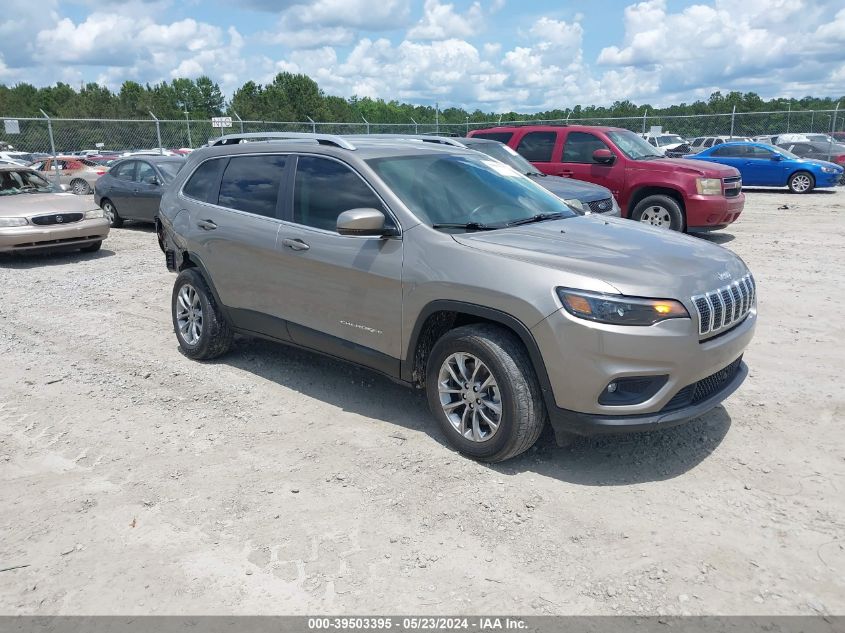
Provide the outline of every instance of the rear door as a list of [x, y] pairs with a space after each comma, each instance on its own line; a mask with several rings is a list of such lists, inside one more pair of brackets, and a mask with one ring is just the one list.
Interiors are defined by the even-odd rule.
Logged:
[[559, 160], [560, 152], [558, 131], [528, 131], [518, 141], [514, 149], [538, 168], [541, 172], [551, 175], [562, 175]]
[[117, 164], [108, 172], [109, 177], [104, 188], [98, 190], [101, 196], [108, 198], [112, 201], [121, 217], [132, 218], [133, 198], [135, 184], [134, 179], [138, 161], [129, 160]]
[[285, 312], [291, 337], [295, 342], [392, 373], [398, 371], [398, 359], [401, 355], [402, 279], [403, 251], [401, 238], [339, 235], [336, 231], [336, 219], [341, 212], [356, 208], [375, 208], [384, 212], [389, 224], [396, 222], [382, 200], [360, 175], [347, 164], [329, 157], [302, 155], [297, 160], [291, 214], [279, 231], [278, 245], [283, 254], [287, 280]]
[[182, 192], [189, 214], [191, 248], [197, 253], [210, 276], [220, 298], [238, 327], [288, 340], [287, 330], [282, 316], [290, 299], [287, 289], [291, 278], [283, 255], [276, 247], [276, 236], [284, 203], [278, 192], [287, 179], [290, 160], [286, 154], [258, 154], [208, 160], [200, 165], [185, 183]]
[[[564, 137], [561, 163], [563, 175], [600, 185], [610, 189], [617, 201], [621, 199], [625, 180], [625, 165], [617, 150], [593, 133], [580, 131], [567, 131]], [[598, 149], [607, 149], [616, 156], [616, 160], [611, 164], [597, 163], [593, 158], [593, 152]]]

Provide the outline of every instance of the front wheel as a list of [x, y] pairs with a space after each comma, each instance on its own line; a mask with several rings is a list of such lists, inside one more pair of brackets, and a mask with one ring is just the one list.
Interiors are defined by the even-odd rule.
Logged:
[[814, 177], [809, 172], [800, 171], [791, 175], [788, 181], [788, 187], [792, 193], [808, 193], [813, 190], [815, 183]]
[[172, 296], [172, 320], [180, 348], [186, 356], [198, 360], [209, 360], [224, 354], [230, 349], [233, 338], [233, 331], [223, 316], [203, 276], [195, 269], [186, 269], [178, 275], [174, 285]]
[[680, 231], [684, 231], [684, 217], [680, 205], [672, 197], [665, 195], [653, 195], [645, 198], [637, 204], [631, 215], [631, 219], [650, 225]]
[[461, 453], [483, 461], [498, 462], [511, 458], [529, 449], [537, 440], [545, 424], [546, 412], [537, 378], [522, 342], [510, 331], [492, 324], [462, 326], [445, 334], [435, 345], [429, 357], [426, 374], [426, 387], [429, 406], [450, 443]]

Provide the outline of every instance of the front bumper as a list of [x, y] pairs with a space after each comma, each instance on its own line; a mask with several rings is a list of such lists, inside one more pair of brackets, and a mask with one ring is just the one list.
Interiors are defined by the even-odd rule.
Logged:
[[701, 230], [713, 230], [727, 226], [738, 219], [744, 207], [745, 201], [745, 193], [740, 193], [739, 195], [730, 197], [720, 196], [690, 195], [685, 200], [685, 207], [687, 226], [690, 231]]
[[[615, 326], [595, 323], [575, 318], [561, 309], [531, 329], [542, 355], [552, 393], [546, 402], [555, 429], [584, 434], [644, 429], [675, 424], [699, 415], [718, 404], [740, 385], [748, 371], [743, 368], [715, 393], [692, 405], [677, 408], [675, 399], [684, 389], [716, 374], [740, 358], [753, 337], [757, 316], [756, 307], [733, 329], [701, 342], [695, 319], [672, 319], [647, 327]], [[644, 376], [665, 377], [665, 383], [640, 403], [619, 405], [599, 404], [599, 399], [609, 383], [619, 379]]]
[[71, 224], [42, 226], [30, 225], [18, 227], [0, 228], [0, 252], [23, 252], [47, 249], [83, 247], [92, 243], [106, 239], [109, 233], [109, 222], [103, 218], [83, 220]]
[[840, 173], [829, 174], [826, 173], [816, 174], [816, 188], [827, 187], [832, 187], [839, 186], [845, 177], [845, 174]]

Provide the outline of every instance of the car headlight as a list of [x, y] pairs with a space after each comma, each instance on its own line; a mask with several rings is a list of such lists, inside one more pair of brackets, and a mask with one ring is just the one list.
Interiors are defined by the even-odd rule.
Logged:
[[621, 217], [621, 210], [618, 203], [615, 198], [616, 197], [612, 197], [612, 212], [608, 215], [612, 215], [615, 217]]
[[557, 293], [566, 311], [576, 317], [603, 323], [619, 325], [648, 326], [664, 320], [676, 318], [689, 318], [689, 313], [679, 301], [668, 299], [651, 299], [604, 294], [564, 288], [557, 288]]
[[696, 181], [697, 192], [701, 195], [721, 195], [722, 191], [722, 183], [720, 179], [716, 178], [697, 178]]
[[104, 217], [104, 211], [100, 208], [95, 208], [97, 209], [92, 209], [85, 212], [84, 219], [99, 219]]
[[573, 199], [564, 199], [564, 202], [571, 207], [572, 207], [583, 214], [586, 210], [583, 204], [580, 200], [572, 198]]
[[29, 223], [26, 218], [18, 217], [0, 217], [0, 228], [25, 226]]
[[836, 173], [840, 170], [838, 168], [831, 166], [822, 166], [820, 170], [824, 173], [833, 174], [831, 173]]

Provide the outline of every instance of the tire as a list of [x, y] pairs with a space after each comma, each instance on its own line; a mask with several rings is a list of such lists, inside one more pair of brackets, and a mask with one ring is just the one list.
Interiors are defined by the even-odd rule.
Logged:
[[99, 251], [102, 245], [102, 240], [100, 240], [81, 248], [80, 251], [86, 253], [91, 253]]
[[172, 319], [175, 333], [182, 352], [190, 358], [197, 360], [210, 360], [227, 352], [231, 346], [234, 334], [230, 326], [221, 313], [206, 281], [198, 270], [193, 268], [182, 271], [177, 277], [172, 294]]
[[[486, 462], [500, 462], [528, 450], [537, 440], [544, 428], [547, 416], [536, 374], [522, 342], [509, 330], [493, 324], [479, 324], [460, 327], [450, 331], [437, 341], [429, 356], [426, 374], [426, 389], [429, 406], [451, 445], [465, 455]], [[465, 373], [475, 380], [475, 385], [457, 392], [455, 376], [460, 377], [459, 358], [463, 358]], [[478, 387], [488, 383], [488, 376], [494, 380], [493, 386], [479, 391]], [[468, 404], [465, 396], [476, 399], [475, 404]], [[498, 422], [495, 429], [487, 421]], [[452, 390], [441, 393], [441, 388]]]
[[88, 195], [91, 191], [91, 187], [85, 180], [81, 179], [75, 179], [70, 182], [70, 188], [72, 192], [76, 195]]
[[791, 192], [798, 194], [811, 192], [815, 186], [815, 179], [811, 173], [804, 171], [798, 171], [791, 175], [788, 180], [788, 187]]
[[665, 195], [652, 195], [645, 198], [638, 203], [631, 214], [631, 218], [636, 221], [677, 231], [683, 231], [685, 227], [684, 214], [679, 204], [672, 197]]
[[112, 228], [119, 228], [123, 226], [124, 222], [123, 218], [121, 218], [113, 202], [109, 199], [106, 198], [101, 201], [101, 208], [103, 209], [105, 218], [108, 220]]

